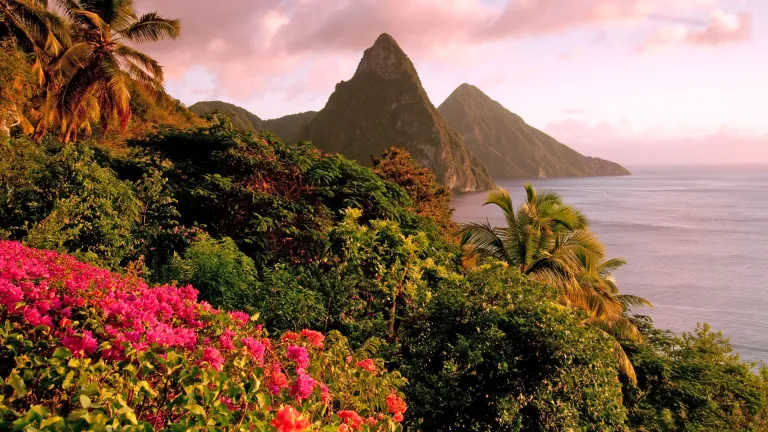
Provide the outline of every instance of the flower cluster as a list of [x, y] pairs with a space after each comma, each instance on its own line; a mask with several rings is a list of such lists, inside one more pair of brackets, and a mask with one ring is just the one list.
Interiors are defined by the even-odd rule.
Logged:
[[[391, 416], [383, 413], [384, 407], [377, 406], [375, 395], [394, 390], [395, 384], [380, 372], [371, 358], [357, 363], [358, 367], [375, 374], [369, 390], [361, 393], [348, 361], [349, 349], [340, 336], [329, 339], [321, 333], [306, 329], [298, 333], [287, 332], [278, 340], [273, 339], [244, 312], [220, 312], [204, 302], [197, 302], [197, 291], [190, 286], [150, 286], [136, 276], [116, 274], [84, 264], [66, 255], [28, 248], [16, 242], [0, 241], [0, 317], [6, 324], [0, 327], [0, 339], [17, 357], [16, 365], [4, 382], [15, 390], [13, 396], [0, 401], [0, 426], [30, 418], [28, 425], [43, 424], [47, 412], [49, 425], [64, 419], [56, 413], [71, 410], [63, 401], [100, 399], [84, 404], [83, 417], [103, 419], [104, 425], [141, 424], [151, 429], [194, 428], [196, 420], [225, 427], [240, 423], [260, 430], [271, 425], [281, 432], [305, 431], [310, 424], [337, 425], [339, 430], [358, 430], [365, 423], [371, 431], [394, 430], [406, 408], [389, 409]], [[353, 399], [354, 406], [369, 406], [365, 411], [379, 414], [365, 419], [342, 407]], [[104, 388], [74, 386], [73, 382], [100, 383]], [[251, 380], [259, 375], [263, 387]], [[337, 411], [331, 409], [338, 395]], [[95, 417], [88, 410], [100, 410]], [[34, 363], [22, 359], [37, 358]]]

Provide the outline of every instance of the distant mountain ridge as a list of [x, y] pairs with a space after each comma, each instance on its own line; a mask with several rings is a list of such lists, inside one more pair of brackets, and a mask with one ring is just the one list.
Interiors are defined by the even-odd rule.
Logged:
[[241, 130], [245, 130], [255, 132], [263, 130], [268, 130], [272, 132], [287, 143], [295, 143], [301, 139], [303, 127], [317, 115], [317, 111], [309, 111], [301, 113], [288, 115], [275, 119], [263, 120], [256, 115], [245, 109], [230, 103], [219, 101], [203, 101], [194, 104], [189, 109], [199, 115], [217, 112], [228, 115], [232, 121], [234, 127]]
[[189, 107], [190, 110], [199, 115], [203, 115], [213, 112], [217, 112], [228, 115], [232, 121], [233, 126], [238, 129], [256, 132], [263, 129], [263, 122], [259, 117], [245, 109], [230, 103], [219, 101], [204, 101], [196, 103]]
[[486, 168], [467, 148], [458, 134], [451, 129], [429, 99], [423, 87], [413, 64], [391, 36], [383, 33], [370, 48], [366, 50], [353, 77], [349, 80], [338, 83], [326, 105], [307, 126], [304, 137], [326, 152], [340, 153], [365, 165], [371, 166], [373, 156], [379, 155], [390, 146], [402, 147], [408, 150], [415, 159], [435, 173], [441, 183], [454, 190], [461, 191], [483, 190], [493, 187], [493, 182]]
[[304, 130], [310, 121], [314, 119], [317, 114], [316, 110], [287, 115], [282, 117], [263, 121], [263, 128], [272, 132], [283, 140], [284, 142], [292, 144], [301, 140], [304, 134]]
[[570, 148], [543, 132], [525, 123], [523, 119], [492, 99], [475, 86], [465, 83], [458, 87], [438, 108], [450, 126], [462, 135], [465, 144], [486, 167], [494, 178], [523, 178], [544, 177], [629, 175], [631, 173], [619, 164], [601, 159], [585, 156]]

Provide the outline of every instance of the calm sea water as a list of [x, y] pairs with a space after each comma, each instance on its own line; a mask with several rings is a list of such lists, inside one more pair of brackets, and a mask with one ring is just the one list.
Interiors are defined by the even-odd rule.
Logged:
[[[547, 179], [531, 180], [537, 189], [555, 191], [586, 214], [611, 257], [621, 256], [628, 260], [628, 265], [616, 273], [623, 292], [640, 295], [654, 302], [655, 309], [642, 308], [633, 312], [650, 315], [658, 327], [669, 329], [679, 334], [694, 329], [697, 323], [707, 322], [730, 338], [735, 350], [741, 353], [742, 359], [768, 362], [768, 168], [636, 168], [631, 177]], [[500, 211], [492, 206], [483, 207], [486, 192], [457, 195], [452, 203], [456, 210], [453, 218], [459, 222], [490, 220], [496, 226], [504, 224]], [[516, 206], [524, 199], [522, 180], [496, 182], [510, 191]]]

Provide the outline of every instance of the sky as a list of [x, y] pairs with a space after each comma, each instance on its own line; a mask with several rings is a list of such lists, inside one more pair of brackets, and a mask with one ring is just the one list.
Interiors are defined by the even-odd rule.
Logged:
[[413, 61], [432, 103], [437, 106], [462, 82], [473, 84], [531, 124], [581, 152], [629, 165], [688, 164], [768, 164], [768, 0], [220, 0], [137, 0], [139, 12], [158, 11], [164, 16], [182, 19], [182, 36], [177, 40], [141, 46], [164, 65], [167, 91], [188, 105], [203, 100], [224, 100], [243, 107], [265, 119], [322, 108], [338, 82], [352, 77], [364, 50], [384, 31], [392, 35]]

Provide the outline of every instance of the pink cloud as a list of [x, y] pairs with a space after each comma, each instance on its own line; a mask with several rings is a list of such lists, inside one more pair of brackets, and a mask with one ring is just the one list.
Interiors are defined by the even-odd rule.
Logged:
[[[179, 18], [182, 23], [182, 35], [179, 40], [141, 46], [164, 64], [170, 88], [183, 89], [190, 70], [197, 68], [212, 76], [215, 86], [210, 96], [235, 102], [249, 100], [259, 93], [270, 92], [284, 99], [299, 98], [302, 92], [317, 93], [321, 87], [330, 92], [334, 83], [349, 77], [353, 70], [334, 66], [355, 63], [381, 32], [390, 32], [414, 59], [458, 59], [463, 63], [473, 63], [467, 59], [476, 48], [513, 38], [551, 34], [594, 24], [640, 22], [652, 14], [670, 11], [684, 13], [714, 8], [715, 0], [507, 0], [502, 3], [483, 0], [261, 0], [229, 0], [218, 5], [206, 0], [136, 0], [140, 11], [158, 10], [165, 16]], [[712, 25], [712, 30], [691, 34], [700, 44], [713, 44], [728, 35], [736, 35], [732, 22], [726, 17]], [[197, 85], [194, 91], [188, 89], [189, 98], [201, 92]]]
[[571, 118], [548, 124], [545, 131], [562, 142], [585, 154], [624, 163], [640, 165], [727, 164], [759, 165], [768, 163], [768, 135], [745, 131], [726, 125], [711, 133], [679, 133], [663, 135], [651, 132], [638, 132], [632, 129], [626, 121], [615, 124], [604, 122], [593, 124]]
[[727, 13], [717, 8], [712, 13], [709, 23], [704, 29], [696, 29], [695, 27], [678, 25], [661, 28], [655, 33], [647, 38], [639, 48], [638, 52], [644, 52], [667, 46], [688, 44], [710, 46], [742, 41], [751, 38], [752, 24], [751, 15], [744, 13], [737, 15]]

